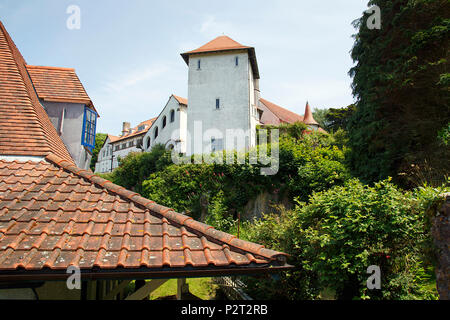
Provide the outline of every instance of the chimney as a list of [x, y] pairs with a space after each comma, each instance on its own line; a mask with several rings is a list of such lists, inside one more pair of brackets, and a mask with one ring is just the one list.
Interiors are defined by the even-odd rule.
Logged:
[[123, 122], [122, 136], [123, 136], [129, 133], [130, 129], [130, 123], [128, 122]]

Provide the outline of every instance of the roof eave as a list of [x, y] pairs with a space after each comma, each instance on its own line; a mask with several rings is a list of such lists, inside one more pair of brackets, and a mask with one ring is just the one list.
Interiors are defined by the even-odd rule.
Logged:
[[[295, 268], [290, 264], [278, 265], [264, 264], [266, 265], [250, 265], [226, 267], [214, 267], [208, 266], [195, 268], [190, 266], [176, 268], [172, 267], [154, 268], [141, 267], [137, 268], [95, 269], [81, 269], [80, 273], [82, 280], [96, 280], [100, 279], [119, 280], [154, 279], [191, 278], [201, 277], [205, 277], [246, 275], [267, 274], [285, 271]], [[18, 270], [4, 271], [0, 271], [0, 282], [6, 283], [11, 282], [40, 281], [62, 281], [67, 280], [67, 274], [66, 269], [47, 269], [41, 270], [26, 270], [22, 269]]]

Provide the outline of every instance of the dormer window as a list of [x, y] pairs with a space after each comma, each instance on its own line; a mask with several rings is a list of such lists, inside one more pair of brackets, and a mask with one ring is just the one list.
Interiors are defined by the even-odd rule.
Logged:
[[82, 132], [82, 145], [83, 145], [91, 149], [94, 149], [95, 145], [96, 123], [97, 116], [96, 112], [91, 109], [87, 107], [85, 107], [84, 112], [84, 116]]

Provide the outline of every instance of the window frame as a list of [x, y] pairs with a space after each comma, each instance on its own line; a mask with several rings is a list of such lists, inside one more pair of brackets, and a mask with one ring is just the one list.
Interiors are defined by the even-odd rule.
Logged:
[[[84, 110], [82, 131], [81, 144], [87, 147], [92, 150], [95, 148], [96, 128], [97, 117], [98, 117], [97, 113], [93, 110], [86, 106], [85, 106]], [[90, 118], [87, 117], [89, 116]]]

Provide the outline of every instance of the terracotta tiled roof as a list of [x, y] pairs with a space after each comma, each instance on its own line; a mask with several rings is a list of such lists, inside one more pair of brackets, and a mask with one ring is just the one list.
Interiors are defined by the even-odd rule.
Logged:
[[36, 66], [26, 65], [27, 69], [39, 98], [45, 101], [78, 103], [85, 104], [95, 109], [91, 100], [87, 94], [82, 84], [73, 68], [66, 68], [42, 66]]
[[26, 69], [26, 65], [25, 61], [1, 22], [0, 23], [0, 155], [27, 156], [44, 156], [53, 153], [69, 161], [73, 162], [73, 160], [49, 119], [44, 109], [40, 103], [36, 95]]
[[[130, 138], [147, 133], [153, 123], [157, 118], [156, 117], [142, 122], [137, 126], [133, 128], [131, 128], [130, 133], [127, 134], [119, 137], [115, 140], [111, 142], [116, 142], [125, 140], [129, 138]], [[146, 128], [142, 130], [138, 130], [139, 127], [145, 125], [146, 125]]]
[[188, 100], [185, 98], [180, 97], [173, 94], [172, 95], [179, 103], [187, 106], [188, 104]]
[[78, 266], [89, 273], [94, 268], [119, 271], [123, 269], [144, 271], [149, 275], [168, 268], [172, 271], [188, 267], [192, 275], [205, 269], [212, 270], [237, 270], [248, 267], [267, 271], [268, 267], [285, 268], [285, 254], [267, 249], [260, 245], [241, 240], [213, 228], [151, 201], [77, 167], [55, 155], [48, 155], [46, 161], [36, 162], [0, 161], [0, 280], [19, 274], [24, 270], [44, 271], [51, 269], [65, 269], [70, 265]]
[[223, 35], [216, 38], [202, 46], [194, 50], [193, 50], [181, 54], [187, 65], [189, 62], [189, 56], [195, 54], [209, 53], [216, 52], [226, 51], [243, 50], [247, 50], [249, 54], [250, 61], [252, 66], [254, 77], [259, 80], [259, 72], [256, 57], [255, 51], [254, 47], [245, 46], [241, 44], [227, 36]]
[[186, 52], [187, 54], [198, 53], [213, 52], [217, 51], [230, 50], [245, 49], [249, 49], [250, 47], [241, 44], [227, 36], [223, 35], [214, 39], [202, 46], [194, 50]]
[[263, 103], [273, 114], [279, 118], [281, 122], [290, 123], [298, 122], [302, 122], [303, 121], [303, 117], [282, 107], [275, 104], [267, 100], [261, 98], [259, 103]]
[[120, 138], [120, 137], [109, 134], [108, 133], [108, 137], [111, 142], [114, 142]]

